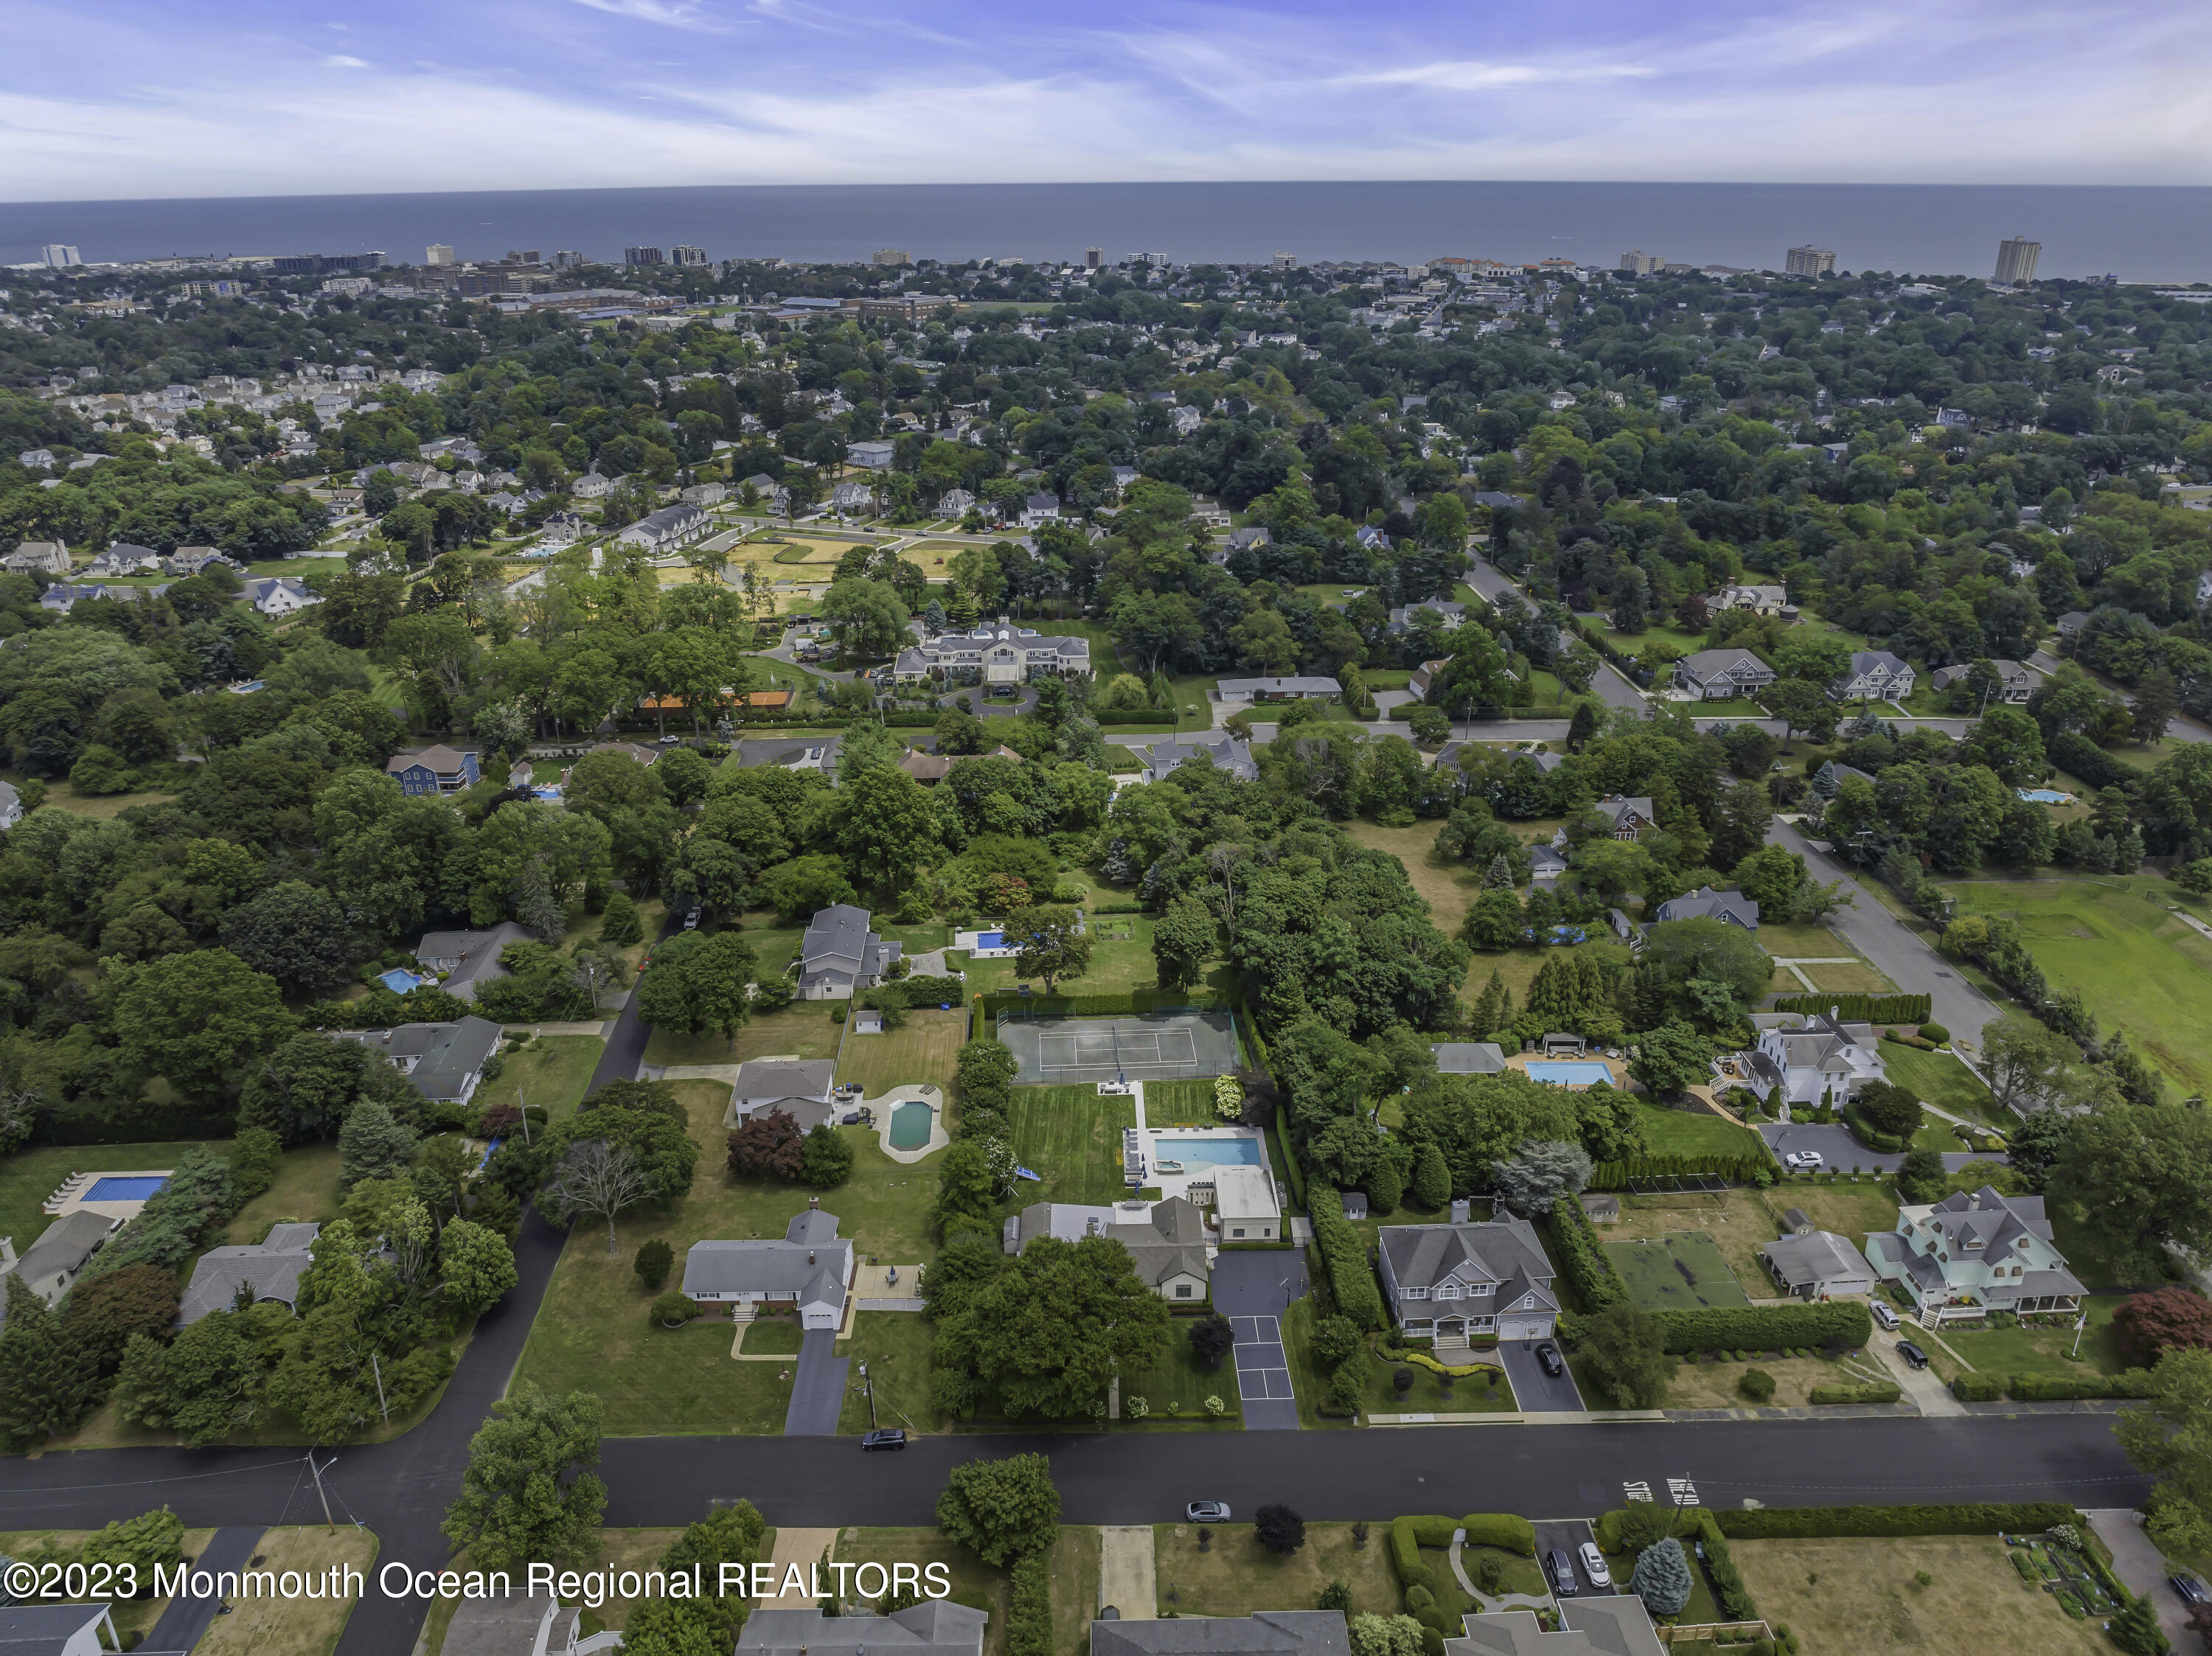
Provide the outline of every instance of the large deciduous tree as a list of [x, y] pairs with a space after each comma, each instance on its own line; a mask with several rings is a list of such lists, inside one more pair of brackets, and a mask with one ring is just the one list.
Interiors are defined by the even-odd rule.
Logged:
[[1088, 1235], [1074, 1243], [1042, 1238], [1013, 1259], [957, 1313], [940, 1320], [936, 1347], [936, 1385], [940, 1402], [960, 1413], [973, 1408], [988, 1392], [997, 1397], [1010, 1416], [1082, 1417], [1103, 1400], [1115, 1374], [1146, 1368], [1162, 1356], [1169, 1341], [1167, 1306], [1138, 1276], [1128, 1252], [1117, 1240]]
[[998, 1569], [1050, 1546], [1057, 1534], [1061, 1504], [1044, 1454], [1025, 1453], [997, 1459], [969, 1460], [954, 1469], [936, 1505], [936, 1517], [945, 1535]]
[[604, 1410], [598, 1398], [579, 1392], [552, 1398], [527, 1380], [520, 1380], [506, 1398], [492, 1404], [490, 1417], [472, 1438], [462, 1493], [449, 1507], [441, 1532], [456, 1550], [466, 1547], [480, 1568], [517, 1570], [530, 1562], [580, 1559], [598, 1545], [606, 1491], [592, 1468], [598, 1464]]

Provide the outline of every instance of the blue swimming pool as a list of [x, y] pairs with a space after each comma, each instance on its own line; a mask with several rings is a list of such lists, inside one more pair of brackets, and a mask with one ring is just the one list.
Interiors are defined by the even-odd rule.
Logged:
[[1571, 1086], [1585, 1086], [1611, 1083], [1610, 1066], [1601, 1062], [1538, 1060], [1528, 1063], [1526, 1067], [1529, 1077], [1540, 1083]]
[[1211, 1165], [1261, 1165], [1261, 1158], [1257, 1140], [1247, 1138], [1156, 1139], [1155, 1152], [1158, 1159]]
[[1002, 931], [987, 931], [977, 933], [975, 947], [983, 949], [995, 949], [1004, 947], [1004, 937]]
[[378, 981], [394, 993], [405, 994], [417, 986], [423, 980], [404, 969], [396, 968], [381, 974]]
[[161, 1188], [168, 1182], [166, 1174], [101, 1177], [94, 1182], [82, 1199], [91, 1202], [144, 1201]]
[[2059, 804], [2074, 803], [2074, 796], [2059, 791], [2045, 788], [2016, 789], [2017, 796], [2025, 802]]

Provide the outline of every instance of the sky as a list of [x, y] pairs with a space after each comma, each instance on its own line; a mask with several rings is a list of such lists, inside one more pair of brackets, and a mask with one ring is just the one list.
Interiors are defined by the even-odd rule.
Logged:
[[33, 201], [672, 185], [1243, 179], [1595, 179], [1641, 181], [2212, 184], [2212, 35], [2201, 5], [2100, 0], [1821, 0], [1409, 3], [1308, 0], [1268, 5], [905, 0], [392, 0], [343, 7], [313, 0], [9, 0], [0, 9], [0, 200]]

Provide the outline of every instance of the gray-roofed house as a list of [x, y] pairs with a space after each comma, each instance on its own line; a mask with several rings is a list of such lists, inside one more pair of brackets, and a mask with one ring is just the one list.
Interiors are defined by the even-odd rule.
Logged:
[[467, 1102], [481, 1080], [483, 1065], [496, 1049], [501, 1034], [499, 1024], [471, 1015], [455, 1022], [413, 1023], [389, 1029], [331, 1032], [331, 1038], [356, 1041], [386, 1056], [427, 1099], [440, 1102]]
[[807, 1000], [849, 999], [857, 990], [878, 986], [892, 962], [900, 958], [903, 947], [898, 941], [884, 939], [870, 929], [871, 912], [849, 904], [836, 904], [816, 912], [802, 939], [799, 952], [799, 998]]
[[950, 1600], [927, 1600], [884, 1616], [850, 1615], [826, 1617], [819, 1608], [756, 1610], [748, 1617], [736, 1643], [736, 1651], [767, 1656], [861, 1656], [871, 1650], [881, 1656], [980, 1656], [989, 1613]]
[[1222, 677], [1218, 682], [1218, 695], [1223, 701], [1260, 701], [1334, 699], [1341, 695], [1341, 685], [1335, 677], [1319, 676], [1272, 676], [1249, 677]]
[[1556, 1272], [1533, 1228], [1523, 1219], [1476, 1222], [1382, 1227], [1378, 1253], [1385, 1292], [1395, 1319], [1408, 1334], [1433, 1334], [1439, 1346], [1464, 1341], [1473, 1334], [1494, 1332], [1501, 1341], [1550, 1337], [1560, 1307], [1552, 1286]]
[[1532, 887], [1553, 888], [1568, 869], [1567, 860], [1559, 849], [1547, 844], [1537, 844], [1528, 847], [1531, 870], [1530, 883]]
[[1714, 611], [1740, 609], [1764, 616], [1779, 615], [1789, 606], [1784, 585], [1767, 584], [1745, 585], [1730, 584], [1707, 599], [1708, 609]]
[[100, 1656], [125, 1648], [111, 1616], [109, 1604], [11, 1604], [0, 1606], [0, 1656]]
[[398, 753], [387, 761], [386, 771], [398, 780], [404, 794], [420, 795], [457, 792], [473, 786], [480, 778], [478, 755], [473, 750], [457, 750], [440, 743], [414, 753]]
[[1464, 623], [1468, 605], [1461, 601], [1429, 600], [1419, 604], [1393, 608], [1389, 613], [1388, 630], [1394, 634], [1402, 634], [1410, 629], [1414, 616], [1421, 610], [1430, 611], [1437, 617], [1442, 628], [1447, 631], [1455, 630]]
[[1091, 1625], [1091, 1656], [1349, 1656], [1348, 1630], [1344, 1613], [1334, 1611], [1261, 1611], [1243, 1617], [1187, 1616], [1160, 1619], [1098, 1619]]
[[1844, 781], [1856, 778], [1873, 786], [1877, 779], [1871, 773], [1831, 759], [1825, 761], [1811, 779], [1811, 789], [1824, 799], [1833, 799]]
[[2077, 610], [2063, 613], [2057, 616], [2054, 624], [2057, 633], [2063, 640], [2075, 638], [2086, 626], [2088, 617], [2087, 613]]
[[18, 1259], [9, 1239], [0, 1238], [0, 1325], [5, 1325], [5, 1277], [16, 1275], [49, 1307], [56, 1305], [80, 1276], [85, 1264], [125, 1222], [120, 1217], [80, 1206], [55, 1221]]
[[212, 1313], [230, 1309], [241, 1289], [250, 1287], [254, 1302], [279, 1302], [295, 1308], [300, 1278], [313, 1261], [311, 1246], [321, 1228], [318, 1222], [291, 1222], [275, 1225], [263, 1241], [252, 1245], [222, 1247], [211, 1249], [199, 1258], [181, 1302], [179, 1325], [187, 1325]]
[[1863, 1022], [1844, 1022], [1829, 1012], [1808, 1016], [1789, 1014], [1767, 1022], [1763, 1015], [1753, 1021], [1760, 1028], [1756, 1047], [1737, 1056], [1762, 1097], [1778, 1087], [1785, 1101], [1792, 1105], [1817, 1104], [1826, 1096], [1839, 1106], [1855, 1097], [1869, 1083], [1887, 1079], [1886, 1065], [1879, 1051], [1873, 1025]]
[[1017, 625], [1003, 616], [995, 623], [984, 623], [965, 632], [950, 632], [921, 640], [899, 652], [891, 672], [896, 682], [911, 683], [933, 679], [953, 684], [1019, 684], [1048, 676], [1090, 676], [1093, 671], [1088, 638], [1048, 634]]
[[1143, 781], [1158, 783], [1186, 761], [1200, 755], [1218, 769], [1244, 781], [1257, 780], [1259, 772], [1249, 743], [1224, 733], [1214, 738], [1200, 736], [1164, 739], [1139, 750], [1144, 761]]
[[1665, 1656], [1666, 1650], [1640, 1598], [1618, 1592], [1605, 1595], [1559, 1600], [1559, 1631], [1546, 1631], [1533, 1611], [1519, 1610], [1462, 1617], [1462, 1636], [1443, 1641], [1444, 1656]]
[[1808, 1234], [1789, 1234], [1761, 1247], [1759, 1255], [1777, 1283], [1790, 1296], [1815, 1300], [1872, 1294], [1875, 1278], [1865, 1256], [1843, 1236], [1817, 1229]]
[[1198, 1208], [1184, 1197], [1175, 1197], [1154, 1203], [1133, 1198], [1109, 1207], [1047, 1203], [1034, 1204], [1008, 1221], [1005, 1236], [1016, 1253], [1043, 1236], [1073, 1243], [1093, 1234], [1121, 1242], [1132, 1256], [1138, 1277], [1164, 1299], [1179, 1302], [1203, 1301], [1208, 1293], [1209, 1264], [1204, 1222]]
[[1778, 675], [1752, 652], [1737, 646], [1700, 651], [1680, 659], [1674, 665], [1673, 682], [1676, 688], [1698, 700], [1722, 700], [1755, 693], [1775, 682]]
[[528, 929], [512, 920], [487, 930], [428, 931], [413, 950], [417, 961], [430, 971], [447, 974], [438, 986], [463, 1001], [473, 1001], [479, 984], [508, 974], [499, 961], [507, 943], [531, 938]]
[[687, 1253], [682, 1293], [699, 1303], [794, 1309], [806, 1331], [841, 1327], [857, 1261], [852, 1240], [837, 1236], [837, 1217], [814, 1206], [793, 1216], [782, 1239], [712, 1240], [695, 1243]]
[[0, 564], [7, 571], [64, 575], [70, 573], [71, 562], [65, 543], [51, 541], [23, 541]]
[[[1638, 840], [1642, 833], [1656, 827], [1654, 803], [1650, 797], [1627, 797], [1616, 795], [1605, 797], [1589, 808], [1589, 812], [1605, 817], [1610, 827], [1611, 837], [1626, 842]], [[1571, 842], [1564, 826], [1556, 833], [1551, 843], [1559, 852], [1568, 851]]]
[[1655, 911], [1656, 921], [1665, 922], [1696, 919], [1712, 919], [1753, 931], [1759, 928], [1759, 904], [1739, 891], [1719, 891], [1707, 885], [1660, 904]]
[[835, 1064], [830, 1060], [763, 1059], [746, 1061], [738, 1067], [725, 1125], [732, 1130], [763, 1113], [781, 1113], [790, 1117], [803, 1131], [831, 1119]]
[[291, 576], [250, 577], [240, 585], [240, 597], [264, 616], [277, 616], [291, 614], [325, 601], [309, 590], [303, 579]]
[[1985, 1186], [1976, 1191], [1957, 1192], [1932, 1205], [1901, 1207], [1895, 1230], [1868, 1234], [1864, 1252], [1878, 1277], [1905, 1287], [1926, 1316], [1980, 1317], [1988, 1308], [2025, 1313], [2076, 1313], [2084, 1289], [2053, 1243], [2042, 1196], [2006, 1196]]
[[1501, 1073], [1507, 1066], [1501, 1047], [1495, 1042], [1452, 1042], [1431, 1045], [1439, 1074], [1486, 1075]]
[[1902, 701], [1911, 694], [1915, 679], [1914, 670], [1905, 660], [1888, 651], [1854, 651], [1848, 669], [1828, 684], [1828, 695], [1838, 701]]
[[615, 537], [617, 543], [638, 547], [653, 555], [678, 549], [703, 537], [714, 525], [708, 513], [697, 506], [680, 503], [657, 510], [623, 529]]
[[0, 783], [0, 829], [11, 828], [22, 818], [23, 811], [19, 792], [13, 784]]
[[771, 765], [796, 771], [822, 772], [830, 775], [834, 786], [836, 767], [842, 741], [842, 736], [793, 738], [741, 738], [737, 745], [740, 769]]
[[463, 1600], [454, 1612], [441, 1649], [443, 1656], [576, 1656], [580, 1608], [562, 1605], [550, 1594], [511, 1594]]
[[[1991, 698], [2012, 705], [2026, 704], [2040, 682], [2040, 675], [2019, 662], [2002, 658], [1989, 658], [1988, 664], [1996, 673], [1996, 682]], [[1932, 688], [1941, 693], [1966, 682], [1975, 663], [1937, 668], [1930, 675]]]

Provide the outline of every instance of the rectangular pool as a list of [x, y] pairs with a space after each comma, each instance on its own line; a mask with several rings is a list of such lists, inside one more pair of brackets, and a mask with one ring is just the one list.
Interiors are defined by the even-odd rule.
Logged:
[[161, 1188], [167, 1183], [167, 1174], [102, 1177], [95, 1181], [82, 1199], [89, 1202], [144, 1201]]
[[1250, 1138], [1185, 1139], [1155, 1138], [1155, 1155], [1159, 1159], [1209, 1165], [1261, 1166], [1261, 1159], [1258, 1141]]
[[1612, 1083], [1612, 1071], [1605, 1062], [1540, 1060], [1528, 1062], [1525, 1069], [1531, 1078], [1540, 1083], [1570, 1086], [1587, 1086]]

